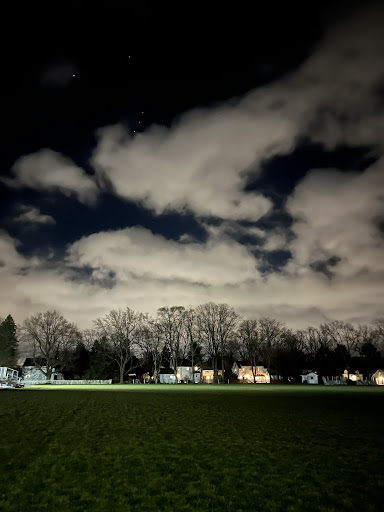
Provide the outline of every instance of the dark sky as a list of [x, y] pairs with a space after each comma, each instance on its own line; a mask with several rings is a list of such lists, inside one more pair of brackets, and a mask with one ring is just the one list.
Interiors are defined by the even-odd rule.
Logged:
[[384, 65], [383, 10], [378, 2], [267, 3], [252, 11], [248, 2], [225, 3], [207, 2], [67, 2], [16, 3], [3, 8], [2, 53], [2, 134], [0, 201], [0, 283], [7, 292], [0, 301], [0, 317], [11, 313], [19, 321], [30, 314], [54, 307], [84, 328], [112, 308], [126, 307], [154, 313], [157, 307], [176, 304], [193, 305], [211, 300], [231, 303], [243, 316], [274, 316], [295, 327], [335, 319], [365, 323], [383, 314], [383, 147]]

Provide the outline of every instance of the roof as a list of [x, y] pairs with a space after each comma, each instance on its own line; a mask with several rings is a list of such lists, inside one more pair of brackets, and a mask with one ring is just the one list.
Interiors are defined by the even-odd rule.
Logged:
[[240, 368], [246, 366], [251, 366], [251, 362], [249, 361], [234, 361], [238, 366]]
[[[252, 365], [250, 361], [246, 361], [247, 360], [243, 361], [234, 361], [238, 366], [240, 368], [248, 366], [250, 367], [254, 365]], [[261, 362], [259, 362], [254, 366], [259, 367], [264, 367], [264, 364]]]
[[23, 364], [23, 367], [33, 367], [46, 366], [46, 358], [40, 357], [32, 358], [34, 357], [28, 357], [30, 358], [26, 358]]
[[179, 366], [187, 367], [191, 367], [192, 365], [192, 364], [191, 360], [187, 359], [184, 359], [180, 364]]
[[171, 368], [161, 368], [159, 374], [170, 374], [174, 375], [174, 370]]

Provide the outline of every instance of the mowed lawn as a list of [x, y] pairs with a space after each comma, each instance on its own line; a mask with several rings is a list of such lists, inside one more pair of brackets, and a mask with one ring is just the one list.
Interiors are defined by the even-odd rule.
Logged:
[[5, 511], [178, 511], [301, 511], [380, 510], [384, 493], [384, 389], [372, 387], [248, 386], [149, 386], [42, 387], [0, 392], [0, 510]]

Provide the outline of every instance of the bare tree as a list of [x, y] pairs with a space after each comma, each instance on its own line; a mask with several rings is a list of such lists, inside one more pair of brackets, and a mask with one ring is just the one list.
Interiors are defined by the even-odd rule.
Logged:
[[284, 325], [279, 321], [275, 319], [266, 317], [259, 320], [259, 333], [261, 341], [261, 353], [265, 364], [270, 372], [271, 361], [274, 354], [277, 348], [282, 335], [284, 331]]
[[165, 344], [169, 351], [171, 360], [170, 362], [174, 371], [176, 382], [177, 380], [177, 368], [181, 360], [185, 355], [185, 339], [183, 329], [184, 331], [184, 316], [185, 308], [182, 306], [174, 306], [170, 307], [162, 307], [157, 310], [157, 322], [156, 324], [161, 333]]
[[120, 383], [124, 383], [124, 375], [134, 367], [133, 364], [134, 348], [138, 329], [140, 325], [142, 314], [135, 312], [128, 307], [124, 310], [113, 310], [103, 318], [99, 318], [94, 321], [95, 326], [100, 338], [103, 342], [106, 349], [105, 353], [111, 359], [117, 363], [119, 370]]
[[26, 319], [20, 329], [21, 335], [25, 343], [31, 348], [36, 367], [45, 375], [46, 380], [50, 380], [55, 367], [65, 365], [65, 358], [68, 354], [77, 344], [81, 338], [80, 333], [75, 325], [69, 322], [56, 310], [51, 310], [43, 313], [39, 313]]
[[224, 355], [230, 340], [234, 337], [238, 321], [238, 316], [232, 307], [224, 303], [218, 304], [211, 302], [196, 307], [196, 317], [201, 339], [205, 352], [212, 361], [214, 373], [214, 381], [218, 383], [218, 368], [220, 357], [221, 361], [222, 374], [224, 377]]
[[159, 375], [163, 352], [164, 345], [164, 341], [161, 328], [155, 320], [154, 320], [147, 315], [142, 318], [141, 326], [138, 331], [137, 340], [137, 344], [141, 352], [142, 357], [146, 360], [152, 362], [152, 373], [155, 383], [159, 383]]
[[87, 350], [91, 350], [95, 343], [95, 342], [99, 340], [99, 332], [95, 329], [85, 329], [82, 333], [82, 340], [84, 345]]
[[362, 356], [367, 345], [370, 344], [376, 348], [377, 335], [374, 327], [368, 325], [360, 324], [355, 328], [356, 332], [357, 340], [356, 349], [361, 356]]
[[218, 335], [216, 308], [216, 304], [211, 302], [197, 306], [196, 311], [196, 316], [200, 337], [205, 354], [211, 359], [214, 373], [214, 381], [218, 382], [218, 362], [220, 346]]
[[[340, 321], [334, 321], [328, 324], [324, 324], [321, 326], [328, 335], [339, 349], [344, 359], [345, 364], [347, 372], [349, 373], [349, 361], [353, 354], [357, 350], [359, 339], [359, 334], [357, 329], [351, 324]], [[341, 348], [341, 347], [345, 347], [345, 351]]]
[[375, 338], [374, 343], [376, 347], [380, 350], [383, 355], [384, 353], [384, 316], [383, 318], [379, 318], [375, 320], [373, 324], [374, 328], [374, 332]]
[[256, 382], [256, 366], [258, 361], [259, 361], [262, 350], [261, 345], [261, 341], [258, 320], [252, 319], [254, 320], [243, 320], [240, 324], [238, 331], [238, 337], [240, 345], [239, 348], [239, 352], [242, 358], [250, 361], [254, 382]]
[[[192, 372], [194, 372], [194, 367], [196, 363], [196, 358], [199, 356], [200, 352], [198, 329], [196, 311], [192, 308], [190, 308], [184, 312], [184, 332], [186, 340], [187, 350], [189, 358], [190, 357], [192, 368]], [[194, 373], [191, 374], [194, 375]]]

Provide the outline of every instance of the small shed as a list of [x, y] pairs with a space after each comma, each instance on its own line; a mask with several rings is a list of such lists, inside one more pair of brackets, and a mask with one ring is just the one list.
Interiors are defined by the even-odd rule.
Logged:
[[378, 369], [371, 377], [373, 384], [378, 385], [384, 385], [384, 371], [380, 369]]
[[312, 372], [309, 373], [305, 375], [301, 375], [302, 379], [302, 383], [313, 384], [318, 384], [318, 376], [316, 373]]

